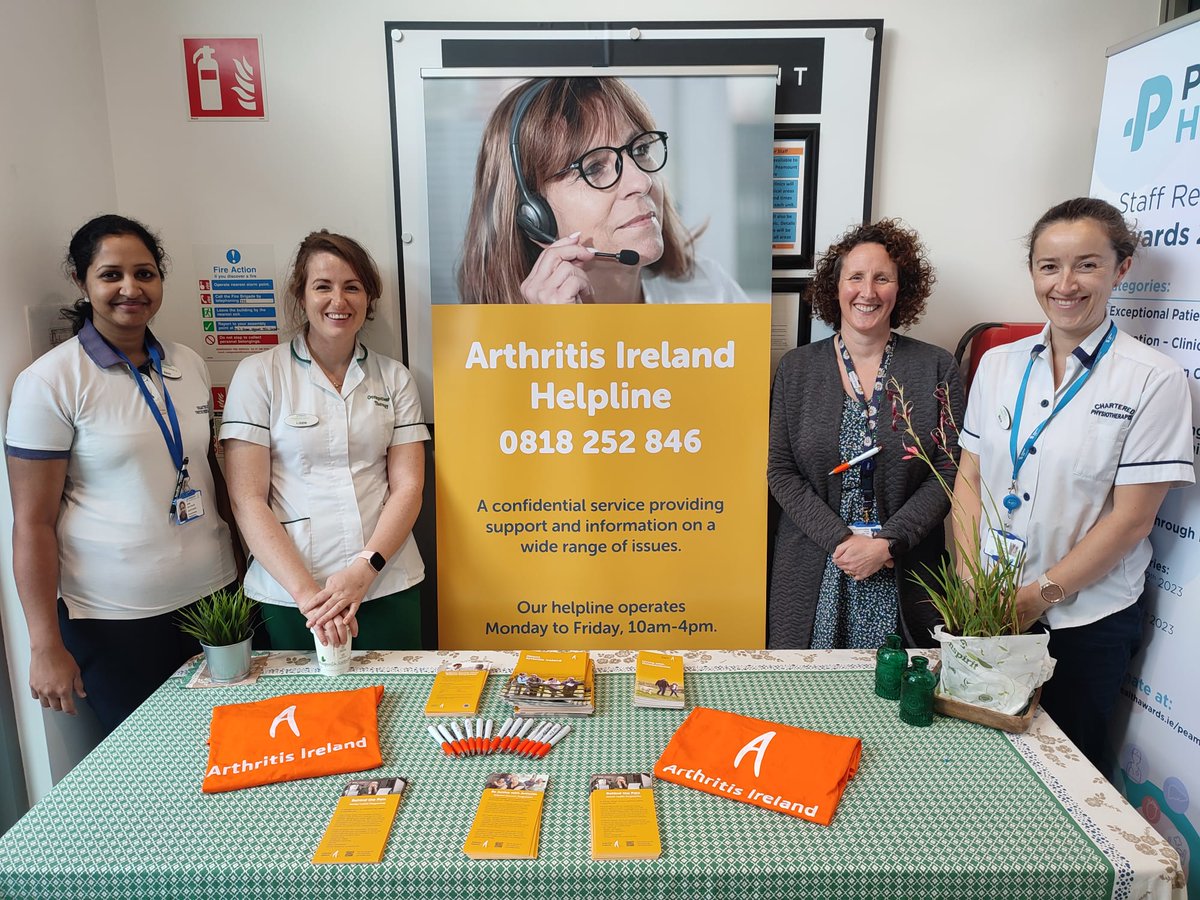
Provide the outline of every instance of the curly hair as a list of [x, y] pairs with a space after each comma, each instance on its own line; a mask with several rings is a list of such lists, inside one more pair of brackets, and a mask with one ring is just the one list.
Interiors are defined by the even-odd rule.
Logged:
[[926, 250], [915, 230], [907, 229], [899, 219], [883, 219], [876, 223], [853, 226], [827, 249], [818, 262], [806, 295], [814, 316], [836, 330], [841, 328], [841, 311], [839, 299], [839, 283], [843, 260], [850, 251], [861, 244], [872, 243], [882, 245], [897, 267], [898, 277], [897, 299], [890, 318], [891, 328], [905, 328], [916, 323], [922, 315], [937, 277], [926, 255]]

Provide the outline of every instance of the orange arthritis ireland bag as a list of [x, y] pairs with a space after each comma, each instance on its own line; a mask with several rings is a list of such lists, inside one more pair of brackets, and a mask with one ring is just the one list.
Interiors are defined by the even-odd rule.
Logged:
[[774, 810], [829, 826], [845, 788], [858, 769], [862, 746], [859, 738], [827, 734], [697, 706], [672, 737], [653, 771], [658, 778], [727, 798]]
[[382, 762], [378, 733], [377, 708], [384, 691], [382, 684], [354, 690], [286, 695], [250, 703], [213, 707], [210, 729], [208, 762], [202, 788], [205, 793], [216, 793], [260, 785], [326, 775], [355, 772], [378, 767]]

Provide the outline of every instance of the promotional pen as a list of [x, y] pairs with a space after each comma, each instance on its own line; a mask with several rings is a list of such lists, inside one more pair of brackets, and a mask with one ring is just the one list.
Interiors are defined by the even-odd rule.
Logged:
[[539, 755], [544, 756], [564, 737], [571, 731], [572, 726], [569, 724], [564, 724], [558, 733], [554, 735], [548, 743], [548, 747]]
[[464, 719], [462, 722], [464, 729], [465, 739], [468, 755], [475, 755], [477, 751], [477, 738], [475, 731], [474, 723], [472, 719]]
[[539, 756], [543, 747], [547, 746], [547, 740], [559, 730], [559, 724], [555, 722], [549, 722], [546, 727], [538, 735], [536, 741], [532, 742], [526, 751], [526, 755], [530, 757], [535, 757]]
[[534, 725], [533, 719], [520, 719], [521, 726], [512, 733], [509, 738], [506, 747], [506, 752], [514, 752], [522, 739]]
[[475, 721], [477, 742], [477, 752], [481, 755], [485, 754], [487, 749], [485, 731], [485, 720], [481, 717], [476, 717]]
[[493, 720], [487, 719], [484, 723], [484, 736], [483, 741], [484, 753], [489, 756], [492, 751], [492, 742]]
[[465, 736], [458, 722], [452, 719], [450, 722], [450, 727], [456, 739], [454, 745], [456, 750], [462, 755], [468, 755], [468, 749]]
[[503, 743], [513, 725], [513, 718], [509, 717], [504, 722], [496, 734], [491, 740], [490, 745], [489, 752], [494, 753], [498, 751]]
[[527, 754], [530, 748], [536, 744], [540, 735], [542, 735], [546, 730], [547, 723], [543, 722], [538, 724], [518, 746], [515, 752], [519, 755], [523, 756]]
[[491, 746], [488, 746], [487, 751], [492, 754], [500, 749], [500, 744], [512, 726], [512, 717], [510, 714], [509, 718], [504, 720], [504, 725], [500, 726], [500, 730], [496, 733], [496, 737], [492, 738]]
[[453, 751], [451, 745], [444, 741], [434, 725], [431, 724], [427, 726], [430, 735], [438, 746], [442, 749], [446, 756], [453, 756]]
[[832, 475], [840, 474], [848, 470], [852, 467], [879, 453], [881, 448], [878, 444], [851, 459], [838, 465], [827, 474]]
[[565, 723], [556, 729], [554, 733], [544, 742], [543, 747], [536, 755], [538, 758], [543, 757], [550, 751], [556, 742], [570, 730], [570, 725]]
[[535, 758], [541, 756], [544, 748], [548, 747], [548, 739], [557, 733], [560, 727], [558, 723], [552, 723], [549, 728], [539, 735], [538, 740], [527, 749], [527, 755]]
[[520, 741], [533, 725], [533, 719], [520, 719], [519, 717], [516, 721], [521, 723], [519, 728], [514, 724], [514, 728], [507, 739], [503, 749], [507, 752], [512, 752]]
[[439, 732], [442, 736], [446, 744], [450, 746], [451, 751], [454, 756], [460, 755], [458, 749], [455, 745], [455, 740], [447, 727], [442, 724], [438, 724], [436, 727]]

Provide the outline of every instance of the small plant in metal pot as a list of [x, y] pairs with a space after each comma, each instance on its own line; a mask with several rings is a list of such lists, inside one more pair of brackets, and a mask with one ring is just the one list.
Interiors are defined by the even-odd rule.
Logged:
[[249, 674], [251, 666], [251, 645], [256, 602], [245, 595], [243, 588], [239, 586], [234, 590], [221, 589], [181, 610], [177, 617], [178, 626], [182, 632], [198, 640], [203, 648], [208, 665], [210, 678], [215, 682], [228, 683], [240, 681]]

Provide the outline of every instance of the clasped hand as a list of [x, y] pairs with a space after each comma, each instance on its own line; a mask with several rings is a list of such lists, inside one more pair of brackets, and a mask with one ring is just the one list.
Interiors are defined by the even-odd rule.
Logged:
[[306, 600], [298, 602], [299, 609], [306, 617], [306, 627], [314, 629], [318, 640], [324, 645], [344, 643], [349, 637], [358, 635], [357, 611], [367, 591], [374, 580], [375, 572], [367, 571], [368, 567], [353, 563], [348, 567], [333, 574], [326, 581], [324, 587], [311, 594]]
[[891, 557], [888, 541], [856, 534], [852, 534], [840, 542], [832, 554], [833, 563], [848, 576], [856, 581], [863, 581], [885, 567], [892, 568], [895, 562]]

